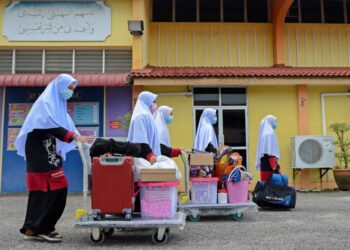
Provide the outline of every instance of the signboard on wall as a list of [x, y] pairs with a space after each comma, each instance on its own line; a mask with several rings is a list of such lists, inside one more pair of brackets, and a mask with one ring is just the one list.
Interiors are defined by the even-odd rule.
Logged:
[[7, 37], [9, 41], [104, 41], [111, 33], [111, 9], [102, 1], [34, 1], [25, 2], [17, 1], [13, 1], [5, 10], [3, 22], [3, 35]]
[[87, 124], [92, 125], [99, 124], [99, 103], [97, 102], [69, 102], [67, 105], [67, 109], [68, 113], [72, 118], [74, 122], [75, 125], [83, 125]]

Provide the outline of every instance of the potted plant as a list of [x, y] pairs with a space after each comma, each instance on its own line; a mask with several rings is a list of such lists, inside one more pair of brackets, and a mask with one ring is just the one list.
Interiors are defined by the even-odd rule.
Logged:
[[338, 163], [333, 172], [336, 183], [340, 190], [350, 190], [350, 140], [345, 136], [346, 132], [350, 131], [350, 125], [345, 123], [334, 123], [330, 125], [330, 130], [336, 134], [336, 139], [334, 143], [337, 150], [335, 154]]

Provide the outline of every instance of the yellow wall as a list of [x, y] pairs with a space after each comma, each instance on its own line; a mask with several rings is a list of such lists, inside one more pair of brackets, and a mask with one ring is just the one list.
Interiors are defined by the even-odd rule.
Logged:
[[[33, 42], [9, 42], [6, 37], [0, 35], [0, 46], [17, 47], [63, 47], [61, 46], [70, 47], [101, 47], [99, 46], [108, 47], [130, 47], [132, 44], [132, 37], [128, 31], [127, 20], [131, 20], [132, 10], [132, 1], [128, 0], [108, 0], [104, 1], [111, 7], [112, 14], [111, 23], [111, 36], [107, 37], [106, 41], [96, 42]], [[2, 24], [4, 10], [7, 5], [10, 1], [0, 0], [0, 18], [1, 22], [0, 29], [0, 34], [2, 34], [3, 26], [3, 22]]]
[[[192, 107], [193, 101], [192, 96], [177, 95], [171, 96], [164, 96], [160, 95], [157, 99], [157, 103], [158, 107], [162, 105], [166, 105], [171, 107], [174, 109], [173, 112], [174, 119], [173, 123], [168, 126], [170, 134], [171, 140], [171, 145], [174, 147], [180, 147], [187, 150], [191, 149], [193, 146], [193, 126]], [[175, 94], [181, 92], [186, 92], [188, 91], [186, 87], [173, 87], [145, 87], [144, 90], [147, 90], [157, 94], [162, 93], [171, 93]], [[184, 171], [183, 164], [180, 157], [174, 159], [180, 168], [182, 173], [183, 177], [181, 181], [180, 190], [184, 192]]]
[[270, 66], [273, 64], [272, 47], [272, 28], [271, 24], [226, 23], [150, 23], [150, 65], [155, 66]]
[[285, 24], [285, 64], [291, 66], [336, 66], [350, 66], [350, 26], [345, 24]]
[[[338, 93], [340, 92], [347, 93], [349, 89], [348, 87], [308, 87], [309, 117], [309, 135], [322, 135], [321, 96], [322, 93]], [[329, 130], [329, 124], [336, 122], [346, 122], [350, 125], [350, 116], [348, 110], [350, 106], [350, 97], [326, 97], [325, 101], [326, 119], [327, 135], [335, 136], [335, 134]], [[324, 186], [323, 184], [323, 188], [334, 188], [334, 180], [332, 171], [329, 171], [325, 176], [323, 180]], [[316, 187], [319, 182], [319, 174], [318, 170], [312, 170], [310, 173], [310, 182], [315, 184]], [[350, 132], [348, 136], [350, 139]]]
[[[279, 163], [282, 168], [282, 172], [288, 175], [291, 185], [293, 182], [293, 173], [291, 165], [292, 159], [290, 142], [292, 137], [298, 134], [297, 93], [297, 86], [247, 86], [248, 108], [248, 124], [249, 170], [253, 173], [254, 177], [250, 188], [253, 187], [260, 177], [259, 173], [254, 168], [260, 120], [267, 114], [272, 114], [276, 116], [278, 121], [278, 127], [276, 131], [279, 143], [281, 154], [281, 158]], [[167, 105], [174, 108], [174, 123], [169, 126], [172, 144], [175, 147], [181, 147], [187, 149], [193, 148], [193, 119], [192, 115], [193, 97], [174, 95], [176, 96], [164, 96], [160, 95], [157, 100], [158, 106], [163, 105]], [[340, 87], [314, 86], [308, 88], [308, 104], [309, 126], [308, 130], [310, 135], [322, 135], [321, 97], [321, 93], [338, 92], [348, 92], [348, 87]], [[350, 115], [348, 115], [348, 108], [350, 105], [350, 97], [327, 97], [326, 101], [327, 123], [327, 128], [331, 122], [346, 122], [350, 123]], [[177, 87], [173, 86], [152, 86], [148, 86], [143, 89], [157, 93], [176, 93], [189, 91], [186, 86]], [[319, 169], [310, 170], [309, 180], [311, 189], [319, 189], [320, 180], [319, 175]], [[323, 178], [323, 189], [335, 187], [332, 171], [329, 171]], [[296, 177], [295, 182], [296, 186], [301, 185], [300, 172]], [[179, 166], [183, 172], [183, 165], [180, 159], [176, 159]], [[183, 191], [183, 182], [181, 187]]]

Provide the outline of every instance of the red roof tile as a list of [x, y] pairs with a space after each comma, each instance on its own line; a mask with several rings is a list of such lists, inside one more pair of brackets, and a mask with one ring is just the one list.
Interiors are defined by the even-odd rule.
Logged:
[[346, 67], [149, 67], [142, 70], [136, 70], [132, 71], [131, 76], [135, 78], [200, 78], [217, 77], [221, 78], [230, 77], [350, 77], [350, 68]]
[[[57, 74], [0, 74], [0, 86], [45, 86], [51, 81], [59, 75]], [[73, 77], [78, 80], [79, 86], [125, 86], [127, 82], [127, 78], [128, 74], [126, 73], [122, 73], [118, 74], [117, 73], [113, 74], [72, 74]]]

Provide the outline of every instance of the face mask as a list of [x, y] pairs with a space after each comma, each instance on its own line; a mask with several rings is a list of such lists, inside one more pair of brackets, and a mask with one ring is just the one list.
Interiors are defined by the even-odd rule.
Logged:
[[171, 115], [167, 117], [166, 122], [168, 124], [172, 123], [173, 119], [173, 116]]
[[217, 118], [216, 115], [213, 119], [212, 123], [214, 126], [217, 122]]
[[277, 127], [277, 123], [273, 123], [272, 126], [273, 129], [276, 129]]
[[156, 103], [152, 103], [151, 108], [151, 112], [152, 114], [156, 112], [158, 107], [157, 108], [157, 104]]
[[59, 93], [61, 98], [64, 100], [67, 100], [71, 98], [73, 94], [73, 90], [69, 89], [70, 88], [66, 88], [61, 92]]

